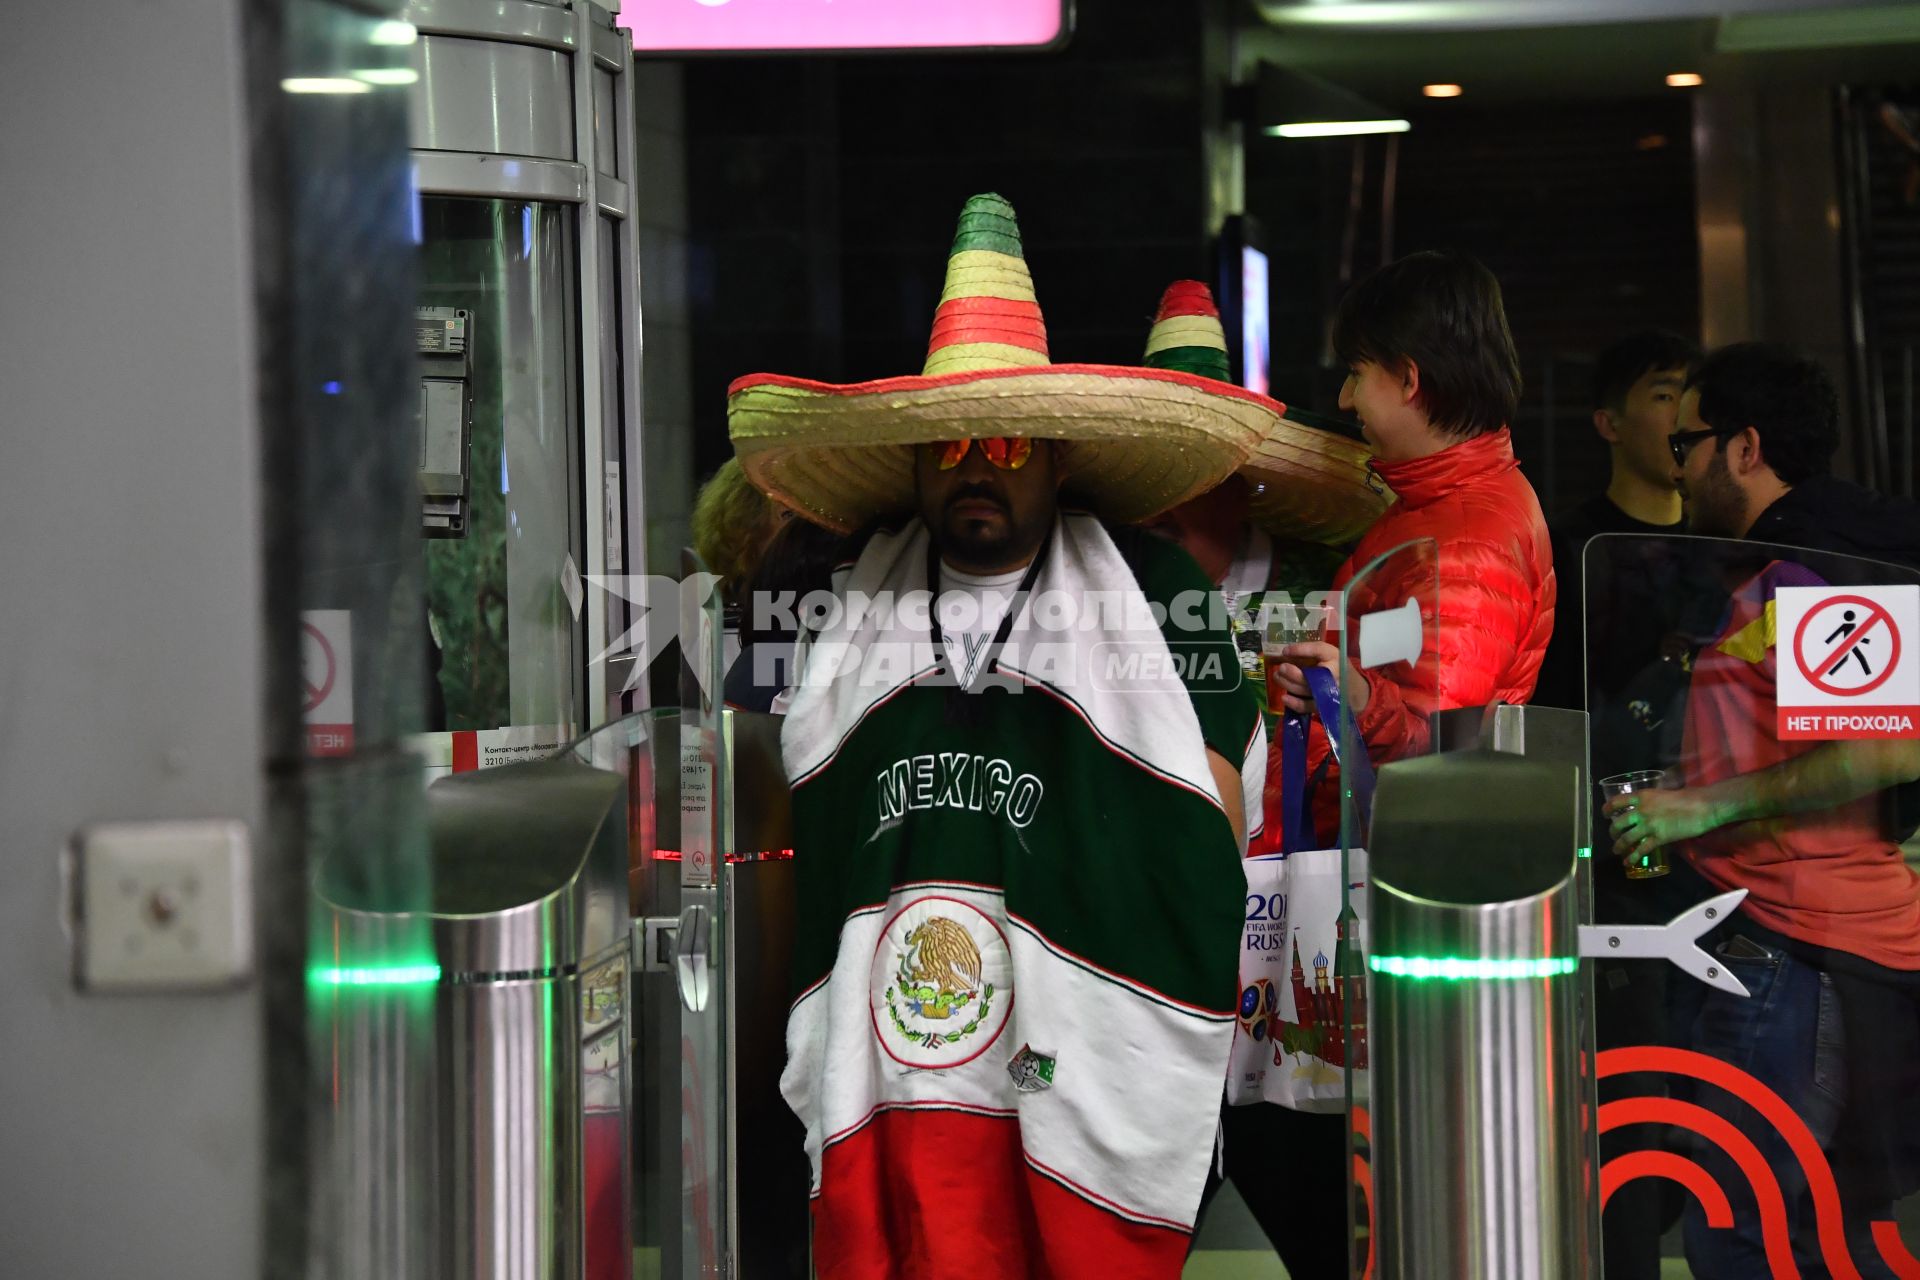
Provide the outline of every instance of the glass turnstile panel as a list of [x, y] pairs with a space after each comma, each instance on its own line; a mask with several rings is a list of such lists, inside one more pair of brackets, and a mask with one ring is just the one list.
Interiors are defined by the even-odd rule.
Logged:
[[728, 1030], [732, 974], [729, 967], [731, 917], [723, 902], [729, 796], [723, 720], [721, 643], [724, 635], [715, 580], [691, 552], [686, 552], [680, 597], [681, 701], [677, 763], [681, 905], [676, 941], [675, 977], [680, 998], [682, 1188], [681, 1223], [682, 1276], [705, 1280], [734, 1274], [735, 1212], [728, 1174], [733, 1075]]
[[[680, 916], [679, 709], [665, 708], [632, 714], [602, 727], [566, 749], [591, 766], [620, 774], [627, 784], [628, 908], [642, 923], [636, 932], [629, 1050], [633, 1096], [633, 1234], [636, 1276], [648, 1278], [698, 1276], [683, 1265], [682, 1206], [694, 1180], [683, 1172], [683, 1164], [706, 1163], [684, 1143], [678, 1116], [683, 1095], [706, 1097], [712, 1081], [700, 1080], [698, 1089], [683, 1088], [683, 1079], [698, 1080], [687, 1068], [682, 1044], [681, 941], [674, 930], [658, 926]], [[715, 976], [710, 965], [688, 976], [710, 982]], [[694, 952], [699, 941], [689, 937], [685, 948]]]
[[471, 372], [472, 420], [468, 517], [464, 535], [427, 541], [428, 604], [439, 720], [428, 727], [444, 731], [548, 730], [548, 745], [574, 733], [585, 698], [577, 637], [583, 556], [579, 548], [579, 355], [575, 215], [569, 206], [513, 200], [429, 197], [421, 199], [420, 304], [466, 312]]
[[576, 757], [627, 779], [630, 907], [639, 924], [632, 1053], [635, 1067], [635, 1276], [690, 1280], [728, 1275], [804, 1276], [807, 1269], [807, 1166], [801, 1130], [778, 1093], [786, 1010], [792, 995], [789, 962], [793, 919], [790, 807], [778, 747], [779, 719], [726, 711], [720, 700], [720, 620], [711, 578], [693, 564], [682, 589], [680, 707], [636, 713], [606, 726], [567, 748]]
[[1920, 886], [1910, 865], [1920, 813], [1920, 751], [1911, 736], [1920, 720], [1920, 686], [1913, 679], [1920, 576], [1904, 568], [1788, 547], [1693, 538], [1608, 535], [1591, 541], [1584, 556], [1584, 627], [1592, 777], [1659, 771], [1651, 789], [1628, 796], [1610, 819], [1596, 793], [1592, 837], [1596, 919], [1603, 923], [1659, 923], [1730, 889], [1749, 891], [1700, 937], [1696, 976], [1664, 960], [1596, 959], [1594, 973], [1603, 1237], [1608, 1279], [1682, 1275], [1716, 1278], [1914, 1275], [1920, 1236]]
[[1361, 568], [1342, 594], [1339, 648], [1344, 667], [1392, 685], [1405, 702], [1399, 714], [1383, 717], [1384, 706], [1356, 708], [1352, 696], [1343, 698], [1336, 725], [1328, 726], [1341, 762], [1337, 842], [1340, 853], [1340, 898], [1310, 915], [1296, 893], [1295, 916], [1318, 921], [1329, 910], [1337, 911], [1331, 960], [1317, 947], [1313, 958], [1315, 1001], [1337, 1010], [1339, 1060], [1332, 1064], [1343, 1084], [1348, 1119], [1349, 1201], [1353, 1275], [1371, 1274], [1372, 1188], [1368, 1033], [1367, 836], [1372, 814], [1374, 767], [1434, 750], [1426, 714], [1444, 697], [1439, 640], [1438, 546], [1429, 538], [1399, 545]]

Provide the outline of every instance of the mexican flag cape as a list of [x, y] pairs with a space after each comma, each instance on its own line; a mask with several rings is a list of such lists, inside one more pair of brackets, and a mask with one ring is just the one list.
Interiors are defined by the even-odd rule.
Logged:
[[[1245, 879], [1205, 753], [1207, 744], [1246, 764], [1245, 797], [1257, 816], [1266, 748], [1257, 709], [1243, 686], [1225, 628], [1166, 633], [1141, 606], [1211, 589], [1182, 551], [1147, 536], [1125, 557], [1097, 520], [1067, 514], [1057, 524], [1042, 566], [987, 679], [1000, 687], [957, 691], [939, 673], [924, 610], [885, 607], [927, 589], [928, 535], [921, 522], [872, 538], [839, 594], [849, 608], [809, 643], [782, 737], [794, 798], [798, 931], [783, 1094], [805, 1124], [814, 1177], [815, 1264], [825, 1278], [1178, 1277], [1214, 1144], [1232, 1038]], [[1059, 602], [1104, 590], [1135, 606], [1061, 630]], [[1197, 655], [1211, 654], [1234, 692], [1190, 690]], [[1185, 680], [1167, 657], [1191, 649]]]

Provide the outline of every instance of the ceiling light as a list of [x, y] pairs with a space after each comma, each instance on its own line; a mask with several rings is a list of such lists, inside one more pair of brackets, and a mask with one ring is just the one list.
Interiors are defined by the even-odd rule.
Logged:
[[1315, 138], [1405, 132], [1412, 126], [1392, 111], [1364, 99], [1346, 89], [1310, 75], [1262, 61], [1250, 82], [1232, 90], [1233, 114], [1269, 136], [1288, 138]]
[[1394, 0], [1360, 0], [1356, 2], [1340, 2], [1336, 0], [1309, 0], [1308, 4], [1290, 3], [1274, 3], [1270, 0], [1259, 8], [1268, 21], [1337, 26], [1382, 26], [1443, 20], [1452, 16], [1455, 6], [1446, 0], [1402, 2]]
[[372, 86], [363, 80], [337, 77], [297, 77], [284, 79], [280, 83], [284, 92], [300, 94], [355, 94], [371, 92]]
[[1463, 95], [1463, 87], [1457, 84], [1440, 83], [1424, 85], [1422, 89], [1423, 95], [1430, 98], [1456, 98]]
[[403, 46], [413, 44], [417, 37], [417, 29], [411, 24], [405, 21], [390, 20], [377, 23], [369, 37], [369, 42], [376, 45], [389, 46]]
[[1873, 5], [1868, 7], [1830, 8], [1807, 12], [1728, 14], [1720, 19], [1715, 40], [1716, 52], [1754, 52], [1810, 48], [1828, 48], [1910, 42], [1920, 38], [1920, 11], [1911, 5]]
[[[1668, 20], [1688, 18], [1720, 18], [1731, 10], [1816, 9], [1831, 12], [1835, 5], [1850, 4], [1881, 8], [1914, 8], [1884, 0], [1602, 0], [1419, 0], [1255, 0], [1255, 7], [1266, 22], [1281, 26], [1360, 27], [1434, 31], [1509, 30], [1588, 25], [1599, 21]], [[1735, 13], [1727, 21], [1748, 15]]]
[[1703, 85], [1703, 78], [1700, 74], [1691, 72], [1669, 73], [1665, 78], [1666, 86], [1678, 88], [1695, 87]]
[[1295, 139], [1399, 133], [1409, 132], [1411, 122], [1404, 119], [1379, 119], [1371, 120], [1300, 122], [1270, 126], [1263, 131], [1269, 136]]

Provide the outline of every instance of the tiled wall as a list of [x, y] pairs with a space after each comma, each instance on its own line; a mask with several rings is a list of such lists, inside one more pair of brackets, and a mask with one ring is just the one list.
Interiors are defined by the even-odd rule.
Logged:
[[1015, 203], [1056, 361], [1138, 362], [1159, 292], [1175, 277], [1211, 274], [1201, 154], [1201, 37], [1197, 7], [1146, 0], [1082, 5], [1078, 30], [1064, 51], [1041, 54], [689, 61], [684, 66], [688, 182], [693, 460], [702, 477], [726, 457], [724, 390], [734, 376], [767, 369], [838, 381], [919, 372], [957, 211], [968, 194], [997, 190]]
[[676, 574], [679, 548], [685, 544], [694, 478], [693, 401], [690, 385], [691, 334], [688, 295], [689, 230], [686, 141], [681, 67], [676, 63], [640, 60], [636, 65], [636, 225], [640, 260], [641, 346], [641, 421], [648, 571]]
[[[1634, 329], [1658, 326], [1697, 336], [1701, 314], [1691, 121], [1685, 98], [1661, 98], [1413, 109], [1413, 131], [1398, 138], [1397, 187], [1389, 256], [1446, 247], [1475, 254], [1499, 277], [1526, 385], [1513, 426], [1516, 449], [1550, 514], [1604, 488], [1608, 452], [1591, 427], [1590, 382], [1593, 356]], [[1327, 325], [1345, 287], [1339, 277], [1356, 144], [1365, 152], [1360, 212], [1354, 228], [1352, 273], [1361, 277], [1383, 261], [1381, 209], [1386, 139], [1305, 141], [1258, 138], [1248, 146], [1248, 209], [1264, 223], [1272, 256], [1275, 396], [1304, 406], [1332, 410], [1344, 371], [1321, 365]]]

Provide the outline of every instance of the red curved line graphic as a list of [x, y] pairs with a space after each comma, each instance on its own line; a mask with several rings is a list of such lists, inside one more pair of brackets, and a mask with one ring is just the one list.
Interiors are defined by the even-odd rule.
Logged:
[[1353, 1175], [1363, 1194], [1367, 1208], [1369, 1226], [1366, 1261], [1363, 1272], [1363, 1280], [1373, 1280], [1375, 1267], [1375, 1255], [1374, 1242], [1376, 1238], [1373, 1208], [1372, 1183], [1369, 1164], [1366, 1158], [1356, 1154], [1353, 1157]]
[[1882, 1257], [1899, 1280], [1920, 1280], [1920, 1264], [1907, 1249], [1899, 1233], [1897, 1223], [1889, 1221], [1876, 1221], [1871, 1224], [1872, 1237]]
[[1776, 1093], [1746, 1072], [1716, 1058], [1692, 1051], [1658, 1045], [1604, 1050], [1597, 1055], [1597, 1076], [1602, 1078], [1621, 1073], [1653, 1072], [1683, 1075], [1721, 1087], [1757, 1109], [1786, 1140], [1803, 1168], [1813, 1195], [1822, 1257], [1837, 1280], [1863, 1280], [1847, 1252], [1841, 1203], [1831, 1168], [1806, 1124]]
[[1708, 1225], [1719, 1230], [1733, 1226], [1732, 1208], [1725, 1192], [1707, 1171], [1696, 1163], [1672, 1152], [1643, 1150], [1624, 1154], [1606, 1162], [1601, 1173], [1601, 1203], [1603, 1211], [1613, 1192], [1626, 1183], [1641, 1177], [1659, 1177], [1678, 1183], [1692, 1193], [1705, 1211]]
[[1370, 1115], [1367, 1108], [1355, 1105], [1350, 1108], [1351, 1120], [1351, 1126], [1354, 1132], [1371, 1143], [1372, 1138], [1370, 1124]]
[[[1728, 1120], [1696, 1104], [1663, 1097], [1643, 1097], [1618, 1100], [1601, 1105], [1597, 1129], [1603, 1134], [1623, 1125], [1642, 1123], [1668, 1124], [1691, 1131], [1716, 1144], [1734, 1160], [1754, 1190], [1758, 1205], [1763, 1244], [1774, 1278], [1796, 1278], [1799, 1274], [1792, 1252], [1791, 1235], [1782, 1190], [1770, 1166], [1751, 1139]], [[1621, 1157], [1603, 1167], [1603, 1206], [1609, 1170]], [[1714, 1187], [1724, 1203], [1724, 1189]]]

